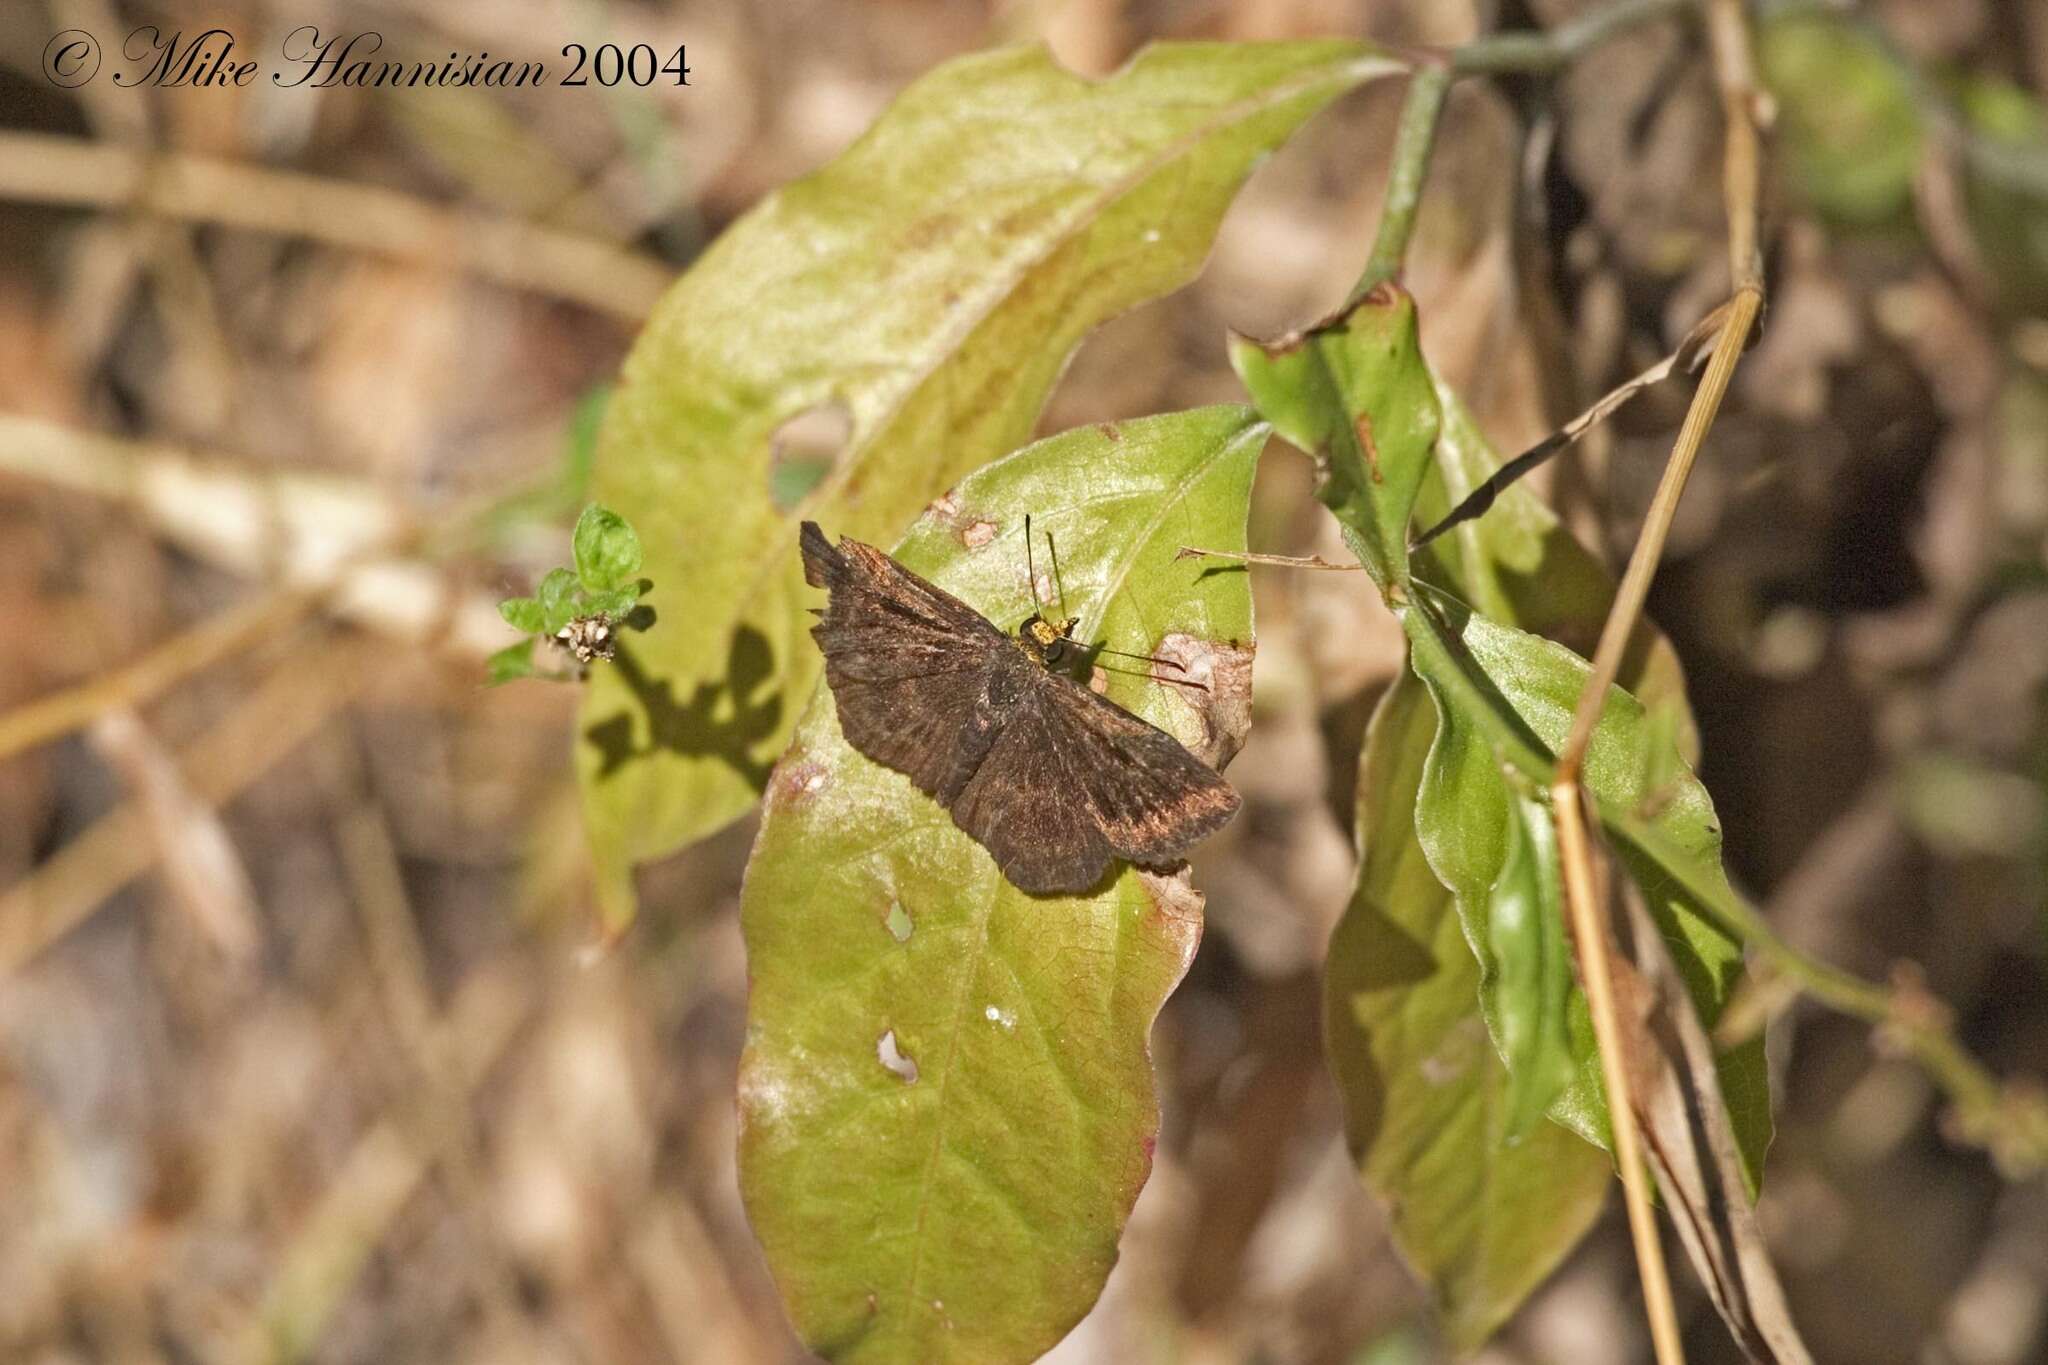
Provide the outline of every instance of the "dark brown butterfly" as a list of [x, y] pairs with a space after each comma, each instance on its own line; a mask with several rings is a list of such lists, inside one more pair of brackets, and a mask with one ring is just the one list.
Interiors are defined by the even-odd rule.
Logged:
[[858, 752], [905, 775], [949, 810], [958, 826], [988, 849], [1009, 881], [1033, 894], [1080, 893], [1099, 884], [1115, 858], [1155, 867], [1172, 863], [1234, 816], [1241, 799], [1229, 784], [1173, 738], [1054, 668], [1075, 622], [1054, 623], [1035, 612], [1012, 638], [962, 601], [927, 582], [870, 545], [844, 538], [835, 549], [814, 522], [802, 525], [801, 548], [808, 583], [831, 590], [828, 605], [813, 633], [823, 653], [842, 731]]

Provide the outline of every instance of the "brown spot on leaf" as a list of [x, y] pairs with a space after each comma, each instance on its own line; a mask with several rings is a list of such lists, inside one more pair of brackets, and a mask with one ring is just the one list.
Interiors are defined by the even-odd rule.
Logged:
[[1233, 331], [1232, 335], [1237, 339], [1257, 347], [1270, 359], [1280, 359], [1299, 349], [1310, 333], [1305, 330], [1298, 330], [1270, 339], [1260, 339], [1247, 334]]
[[1391, 308], [1400, 303], [1406, 296], [1405, 291], [1397, 284], [1389, 279], [1377, 284], [1359, 300], [1359, 305], [1377, 308]]
[[926, 511], [928, 515], [940, 518], [950, 519], [956, 516], [960, 509], [957, 490], [949, 490], [928, 505]]
[[773, 778], [771, 796], [779, 804], [785, 806], [801, 805], [813, 799], [828, 783], [828, 775], [825, 766], [815, 760], [791, 758], [778, 765]]
[[1109, 441], [1116, 442], [1122, 440], [1120, 428], [1114, 423], [1110, 422], [1102, 422], [1097, 425], [1098, 432]]
[[988, 544], [995, 538], [998, 528], [994, 522], [983, 518], [978, 518], [962, 529], [959, 535], [963, 545], [970, 549], [979, 548]]
[[1362, 411], [1357, 414], [1354, 423], [1354, 430], [1360, 449], [1366, 460], [1373, 483], [1384, 483], [1384, 478], [1380, 467], [1379, 458], [1369, 413]]
[[1395, 307], [1408, 298], [1406, 291], [1399, 285], [1391, 281], [1382, 281], [1362, 296], [1343, 305], [1324, 318], [1300, 332], [1292, 334], [1286, 339], [1290, 350], [1303, 339], [1344, 328], [1359, 310], [1364, 308], [1385, 309]]
[[961, 223], [958, 215], [950, 213], [938, 213], [913, 219], [903, 228], [901, 240], [904, 247], [912, 252], [928, 250], [960, 233]]
[[1241, 748], [1250, 730], [1254, 646], [1209, 640], [1179, 631], [1164, 636], [1153, 653], [1167, 663], [1155, 664], [1150, 672], [1200, 723], [1197, 738], [1187, 747], [1205, 762], [1220, 769]]
[[1199, 936], [1206, 899], [1202, 892], [1193, 887], [1189, 873], [1184, 865], [1173, 872], [1161, 872], [1141, 867], [1136, 869], [1141, 887], [1153, 904], [1155, 913]]

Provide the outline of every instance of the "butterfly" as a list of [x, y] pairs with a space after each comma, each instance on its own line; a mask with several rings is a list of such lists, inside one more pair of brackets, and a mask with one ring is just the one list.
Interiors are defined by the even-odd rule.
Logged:
[[812, 632], [822, 651], [843, 735], [861, 755], [903, 773], [950, 812], [955, 823], [990, 852], [1004, 876], [1029, 894], [1075, 894], [1098, 886], [1116, 859], [1155, 867], [1171, 864], [1227, 822], [1242, 804], [1234, 788], [1175, 739], [1060, 671], [1077, 619], [1051, 620], [1037, 610], [1012, 634], [870, 545], [844, 537], [835, 548], [816, 523], [805, 521], [799, 538], [807, 583], [830, 590], [828, 603]]

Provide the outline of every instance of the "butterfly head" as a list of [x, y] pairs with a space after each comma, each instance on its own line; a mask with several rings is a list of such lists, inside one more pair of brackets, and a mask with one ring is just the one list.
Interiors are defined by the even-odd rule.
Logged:
[[1068, 649], [1077, 647], [1070, 635], [1079, 623], [1079, 618], [1069, 618], [1062, 622], [1049, 620], [1039, 613], [1035, 613], [1018, 628], [1017, 637], [1020, 645], [1039, 663], [1049, 666], [1057, 666], [1065, 660]]

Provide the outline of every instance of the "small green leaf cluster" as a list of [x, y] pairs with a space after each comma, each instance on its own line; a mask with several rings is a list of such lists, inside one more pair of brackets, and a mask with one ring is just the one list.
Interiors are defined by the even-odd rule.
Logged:
[[529, 637], [492, 655], [487, 662], [489, 684], [496, 685], [525, 677], [570, 675], [541, 673], [533, 663], [533, 646], [537, 639], [564, 641], [577, 622], [599, 622], [611, 629], [631, 626], [641, 595], [650, 585], [637, 577], [644, 557], [639, 535], [623, 516], [595, 502], [583, 508], [572, 537], [574, 568], [556, 567], [545, 575], [534, 596], [509, 598], [498, 603], [502, 618]]

